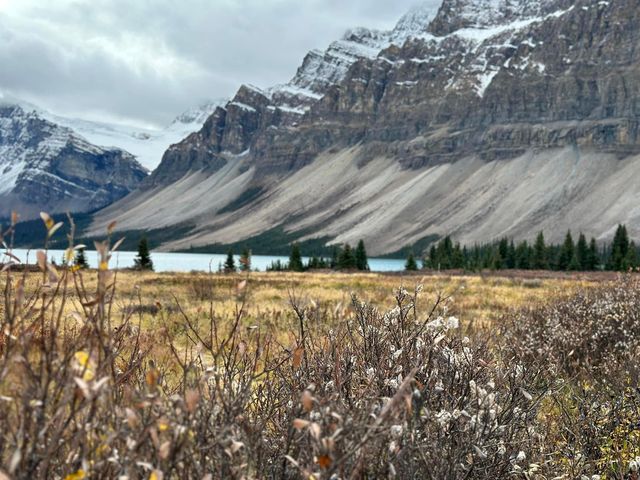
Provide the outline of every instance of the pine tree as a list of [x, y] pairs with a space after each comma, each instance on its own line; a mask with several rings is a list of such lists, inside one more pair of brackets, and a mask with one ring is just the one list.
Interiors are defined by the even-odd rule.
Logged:
[[338, 260], [338, 268], [344, 270], [351, 270], [356, 268], [356, 259], [353, 250], [347, 242], [344, 246], [340, 253]]
[[405, 269], [408, 271], [416, 271], [418, 270], [418, 266], [414, 256], [413, 252], [410, 252], [405, 265]]
[[631, 241], [629, 244], [627, 254], [626, 253], [624, 264], [625, 270], [634, 269], [638, 267], [638, 262], [637, 251], [636, 247], [635, 242]]
[[356, 267], [359, 270], [364, 271], [368, 271], [369, 269], [367, 254], [364, 242], [362, 239], [358, 243], [355, 253]]
[[585, 235], [581, 232], [577, 243], [576, 248], [575, 254], [577, 267], [578, 270], [585, 271], [590, 270], [590, 256], [589, 247]]
[[549, 265], [546, 246], [543, 232], [540, 232], [537, 237], [534, 245], [533, 252], [533, 265], [532, 265], [534, 269], [544, 270], [549, 268]]
[[611, 256], [609, 264], [609, 269], [617, 271], [621, 271], [626, 270], [626, 259], [629, 248], [629, 239], [626, 226], [622, 225], [618, 225], [613, 241], [612, 246]]
[[428, 261], [429, 268], [434, 269], [439, 269], [437, 258], [437, 250], [436, 245], [432, 245], [430, 248], [429, 252]]
[[454, 249], [452, 239], [447, 235], [438, 245], [436, 253], [436, 268], [439, 270], [448, 270], [452, 268], [453, 252]]
[[562, 271], [566, 271], [570, 269], [574, 255], [575, 251], [575, 246], [573, 241], [572, 236], [570, 231], [568, 231], [563, 244], [560, 251], [558, 259], [558, 269]]
[[134, 260], [134, 267], [138, 270], [148, 270], [152, 271], [154, 268], [151, 258], [149, 250], [148, 241], [146, 237], [142, 237], [139, 242], [137, 256]]
[[453, 249], [451, 260], [450, 262], [451, 268], [456, 269], [460, 269], [464, 268], [465, 259], [460, 245], [461, 244], [457, 243]]
[[599, 268], [600, 264], [600, 257], [597, 245], [596, 239], [592, 237], [589, 247], [588, 261], [587, 266], [587, 270], [594, 271]]
[[247, 248], [245, 248], [242, 253], [239, 260], [240, 268], [241, 272], [250, 272], [251, 270], [251, 251]]
[[88, 262], [85, 253], [85, 249], [83, 248], [78, 250], [76, 255], [75, 258], [74, 265], [79, 269], [85, 269], [89, 268]]
[[289, 270], [296, 272], [300, 272], [304, 271], [304, 267], [303, 263], [300, 249], [299, 244], [295, 243], [292, 246], [290, 255], [289, 260]]
[[517, 247], [515, 253], [515, 268], [520, 269], [529, 269], [531, 260], [532, 253], [527, 241], [522, 241]]
[[224, 273], [235, 273], [236, 271], [236, 266], [233, 251], [229, 249], [227, 256], [227, 257], [223, 266], [223, 269]]
[[334, 245], [332, 248], [332, 256], [329, 264], [331, 269], [337, 269], [339, 261], [340, 251], [338, 247]]

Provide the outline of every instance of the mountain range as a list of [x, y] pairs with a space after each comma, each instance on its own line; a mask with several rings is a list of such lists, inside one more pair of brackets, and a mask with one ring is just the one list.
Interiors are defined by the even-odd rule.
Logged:
[[162, 249], [207, 248], [284, 233], [287, 241], [355, 242], [363, 238], [372, 254], [383, 254], [448, 234], [463, 243], [490, 241], [503, 236], [531, 239], [542, 229], [552, 241], [559, 241], [569, 227], [601, 239], [610, 238], [617, 223], [625, 222], [634, 236], [640, 235], [640, 186], [639, 97], [640, 14], [633, 0], [444, 0], [439, 8], [419, 7], [408, 12], [390, 32], [356, 28], [323, 51], [310, 51], [289, 83], [264, 90], [244, 84], [227, 104], [216, 106], [201, 128], [167, 149], [158, 167], [130, 193], [97, 213], [88, 234], [99, 235], [114, 218], [122, 231], [162, 232]]

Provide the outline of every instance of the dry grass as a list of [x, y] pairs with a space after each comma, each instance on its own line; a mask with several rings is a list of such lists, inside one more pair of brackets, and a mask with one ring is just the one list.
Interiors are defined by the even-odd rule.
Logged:
[[[384, 306], [400, 285], [412, 290], [418, 283], [424, 286], [423, 302], [433, 301], [439, 295], [450, 298], [449, 313], [458, 317], [463, 327], [469, 331], [492, 324], [508, 312], [570, 294], [582, 288], [599, 284], [594, 278], [525, 278], [496, 276], [364, 274], [330, 273], [258, 273], [242, 274], [164, 273], [121, 271], [116, 275], [116, 287], [119, 293], [114, 312], [120, 316], [134, 302], [135, 314], [142, 314], [143, 325], [153, 327], [162, 312], [174, 313], [179, 306], [188, 315], [214, 312], [221, 317], [235, 315], [238, 286], [246, 280], [247, 303], [245, 322], [268, 318], [283, 319], [283, 330], [287, 327], [286, 319], [292, 319], [291, 296], [304, 304], [316, 304], [342, 315], [349, 312], [352, 294], [372, 305]], [[27, 276], [27, 291], [35, 288], [42, 276], [34, 273]], [[97, 279], [88, 272], [84, 276], [87, 288], [94, 291]], [[71, 293], [71, 301], [68, 306], [69, 311], [77, 310], [77, 300]]]
[[[9, 270], [0, 282], [3, 292], [0, 355], [0, 479], [167, 478], [267, 478], [332, 480], [338, 478], [522, 479], [593, 478], [638, 479], [638, 417], [637, 371], [630, 368], [640, 351], [636, 330], [640, 285], [630, 277], [607, 284], [594, 277], [335, 274], [252, 273], [247, 275], [163, 274], [108, 270], [109, 246], [102, 243], [103, 268], [99, 271], [56, 270], [39, 254], [41, 273], [18, 274]], [[575, 371], [562, 368], [573, 355], [580, 366], [596, 358], [615, 368], [607, 372], [589, 368], [577, 383]], [[589, 325], [578, 345], [574, 332]], [[599, 340], [601, 356], [593, 356], [594, 339]]]

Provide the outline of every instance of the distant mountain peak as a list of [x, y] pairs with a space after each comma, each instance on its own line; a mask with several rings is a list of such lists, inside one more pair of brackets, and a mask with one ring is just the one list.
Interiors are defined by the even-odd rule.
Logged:
[[464, 28], [487, 28], [510, 23], [516, 21], [542, 15], [555, 5], [561, 3], [557, 0], [444, 0], [430, 26], [430, 31], [437, 36], [444, 36]]
[[79, 212], [92, 210], [105, 206], [122, 197], [138, 186], [147, 173], [131, 154], [116, 148], [105, 148], [94, 145], [71, 129], [57, 124], [41, 116], [37, 110], [11, 102], [5, 97], [0, 105], [0, 217], [5, 217], [13, 210], [18, 211], [25, 218], [32, 218], [42, 209], [53, 213], [66, 211]]
[[412, 36], [419, 36], [427, 33], [429, 25], [436, 15], [438, 11], [431, 3], [424, 3], [412, 7], [398, 22], [392, 32], [393, 38], [406, 39]]
[[171, 124], [173, 126], [179, 124], [183, 125], [196, 124], [203, 125], [207, 118], [215, 112], [217, 107], [224, 106], [228, 99], [218, 99], [216, 100], [211, 100], [200, 104], [185, 111], [176, 117]]

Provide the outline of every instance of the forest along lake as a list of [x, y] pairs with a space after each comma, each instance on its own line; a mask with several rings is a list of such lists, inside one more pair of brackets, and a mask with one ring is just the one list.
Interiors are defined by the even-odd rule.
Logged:
[[[155, 272], [174, 272], [211, 271], [216, 272], [226, 259], [226, 254], [204, 254], [157, 252], [152, 252], [151, 255], [154, 266]], [[386, 272], [403, 271], [405, 267], [405, 260], [397, 259], [386, 259], [370, 258], [369, 262], [370, 270], [374, 272]], [[274, 256], [252, 255], [251, 260], [252, 270], [264, 271], [274, 262], [280, 261], [284, 264], [288, 263], [288, 257], [280, 256]], [[110, 264], [110, 268], [132, 268], [137, 252], [115, 252]], [[36, 264], [36, 250], [15, 249], [11, 252], [18, 257], [23, 263]], [[50, 261], [61, 264], [63, 260], [64, 250], [48, 250], [48, 256]], [[85, 254], [91, 268], [97, 268], [98, 262], [97, 252], [87, 250]], [[239, 265], [239, 256], [235, 256], [236, 265]], [[307, 263], [309, 259], [303, 256], [303, 263]]]

